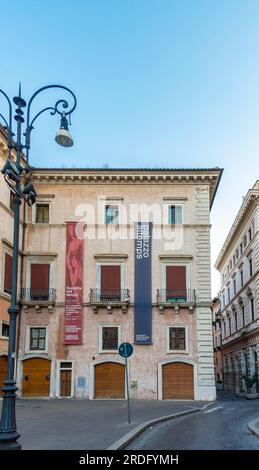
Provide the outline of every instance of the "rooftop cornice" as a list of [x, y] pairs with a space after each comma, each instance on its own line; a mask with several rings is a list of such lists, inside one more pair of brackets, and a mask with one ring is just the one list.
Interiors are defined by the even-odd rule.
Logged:
[[39, 172], [67, 172], [71, 173], [76, 172], [74, 173], [83, 172], [90, 173], [97, 172], [98, 174], [103, 173], [126, 172], [132, 173], [133, 172], [139, 172], [141, 173], [146, 172], [150, 172], [154, 173], [159, 172], [175, 172], [173, 173], [186, 172], [190, 173], [203, 172], [207, 173], [216, 172], [218, 173], [224, 169], [218, 167], [206, 168], [171, 168], [173, 167], [167, 168], [144, 168], [138, 167], [126, 168], [128, 167], [122, 168], [117, 167], [113, 168], [93, 168], [81, 167], [77, 168], [73, 167], [74, 168], [49, 167], [43, 168], [45, 167], [32, 167], [34, 171]]
[[259, 189], [250, 189], [247, 194], [242, 204], [229, 232], [215, 263], [215, 268], [220, 269], [221, 264], [224, 257], [229, 247], [241, 225], [244, 221], [245, 217], [251, 208], [255, 203], [259, 202]]
[[113, 169], [85, 169], [40, 168], [33, 168], [34, 179], [35, 183], [74, 184], [99, 184], [103, 183], [118, 184], [204, 184], [210, 184], [210, 200], [212, 205], [217, 189], [223, 170], [219, 168], [203, 169], [151, 169], [131, 168], [121, 169], [117, 168]]

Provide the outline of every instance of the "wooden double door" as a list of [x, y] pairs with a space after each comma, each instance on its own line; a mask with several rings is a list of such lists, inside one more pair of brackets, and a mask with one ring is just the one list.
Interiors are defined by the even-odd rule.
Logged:
[[194, 388], [193, 365], [181, 362], [175, 362], [173, 363], [165, 364], [162, 368], [163, 392], [163, 399], [181, 399], [194, 400]]
[[50, 391], [50, 381], [51, 365], [51, 361], [47, 359], [43, 358], [32, 358], [23, 361], [23, 368], [22, 391], [22, 396], [27, 397], [49, 397]]
[[105, 362], [95, 366], [94, 379], [94, 398], [121, 399], [125, 398], [125, 366], [122, 364], [111, 362]]
[[60, 396], [63, 397], [70, 397], [71, 395], [71, 382], [72, 372], [71, 370], [67, 370], [63, 369], [65, 370], [60, 370]]

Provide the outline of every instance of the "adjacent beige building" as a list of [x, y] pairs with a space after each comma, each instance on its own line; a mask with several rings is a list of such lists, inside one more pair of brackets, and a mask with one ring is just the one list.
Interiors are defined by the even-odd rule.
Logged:
[[[17, 380], [21, 396], [39, 396], [89, 398], [126, 398], [124, 359], [118, 355], [118, 345], [125, 341], [133, 344], [134, 352], [129, 361], [130, 395], [135, 398], [215, 400], [215, 388], [211, 315], [210, 242], [210, 208], [216, 193], [222, 169], [40, 169], [34, 168], [34, 183], [38, 196], [36, 205], [31, 208], [26, 207], [26, 217], [21, 236], [22, 277], [20, 281], [21, 305], [17, 367]], [[146, 307], [151, 313], [152, 341], [148, 344], [136, 344], [135, 295], [135, 267], [137, 254], [134, 237], [134, 227], [137, 222], [152, 223], [151, 277], [145, 277], [140, 281], [145, 292], [147, 282], [151, 284], [151, 302]], [[68, 269], [82, 281], [82, 344], [65, 344], [64, 337], [65, 319], [66, 275]], [[11, 253], [12, 213], [9, 206], [9, 191], [1, 179], [1, 258], [2, 274], [0, 283], [3, 320], [8, 321], [6, 312], [10, 294], [3, 288], [6, 265], [5, 252]], [[81, 255], [82, 267], [76, 267], [77, 261], [73, 253], [80, 246], [73, 242], [70, 249], [71, 263], [68, 262], [68, 224], [80, 221], [82, 245]], [[72, 339], [74, 327], [70, 325]], [[3, 152], [0, 158], [7, 158]]]
[[259, 346], [259, 181], [257, 181], [245, 197], [216, 262], [216, 268], [220, 271], [221, 283], [220, 301], [221, 305], [222, 350], [223, 358], [223, 374], [224, 388], [237, 393], [254, 392], [259, 392], [258, 372]]
[[[8, 341], [9, 335], [9, 317], [8, 310], [10, 303], [10, 296], [12, 285], [11, 279], [12, 271], [11, 267], [12, 263], [13, 235], [13, 222], [12, 197], [2, 176], [0, 173], [0, 258], [0, 385], [1, 387], [6, 376], [7, 364]], [[8, 150], [6, 142], [6, 133], [0, 125], [0, 169], [2, 169], [5, 164], [8, 157]], [[22, 219], [21, 217], [20, 226], [20, 240], [18, 281], [20, 286], [22, 263], [22, 247], [23, 243], [22, 228]]]

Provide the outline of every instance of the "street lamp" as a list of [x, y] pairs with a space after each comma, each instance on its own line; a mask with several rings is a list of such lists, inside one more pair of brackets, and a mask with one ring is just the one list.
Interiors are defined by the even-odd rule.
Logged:
[[[18, 248], [19, 250], [19, 215], [21, 202], [23, 201], [30, 206], [36, 202], [37, 195], [32, 182], [32, 173], [29, 164], [30, 139], [34, 122], [40, 115], [46, 111], [50, 111], [51, 115], [59, 114], [61, 117], [61, 126], [55, 137], [56, 142], [65, 147], [69, 147], [73, 145], [73, 140], [68, 130], [68, 117], [70, 123], [70, 117], [76, 106], [77, 102], [74, 93], [67, 87], [60, 85], [49, 85], [41, 88], [34, 93], [27, 104], [21, 96], [21, 85], [19, 85], [19, 96], [14, 97], [13, 101], [16, 106], [14, 118], [17, 124], [16, 141], [14, 139], [15, 134], [12, 132], [13, 116], [13, 111], [11, 101], [4, 91], [0, 89], [0, 94], [4, 96], [8, 104], [8, 121], [0, 112], [0, 117], [4, 123], [7, 132], [8, 150], [8, 159], [4, 167], [1, 171], [13, 195], [14, 228], [13, 239], [12, 282], [11, 303], [8, 311], [10, 319], [9, 332], [7, 375], [2, 391], [4, 392], [0, 425], [0, 450], [17, 450], [21, 449], [21, 445], [18, 441], [20, 434], [17, 432], [15, 406], [18, 387], [14, 378], [14, 368], [16, 355], [15, 351], [16, 331], [16, 324], [17, 316], [20, 312], [19, 302], [17, 302]], [[38, 112], [31, 120], [31, 105], [37, 95], [42, 92], [48, 89], [58, 89], [64, 90], [69, 93], [73, 100], [71, 108], [65, 99], [58, 100], [54, 106], [47, 107]], [[26, 108], [26, 126], [24, 134], [25, 138], [23, 144], [22, 131], [22, 127], [25, 121], [23, 108]], [[25, 164], [22, 158], [22, 153], [25, 149]], [[15, 162], [12, 158], [12, 152], [15, 152], [16, 156]]]

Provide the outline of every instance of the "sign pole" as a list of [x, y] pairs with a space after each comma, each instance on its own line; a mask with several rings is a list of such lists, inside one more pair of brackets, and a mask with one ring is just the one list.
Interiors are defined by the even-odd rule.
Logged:
[[127, 398], [128, 412], [128, 424], [131, 424], [131, 413], [130, 404], [129, 385], [129, 380], [128, 361], [128, 357], [132, 356], [133, 351], [133, 347], [130, 343], [124, 342], [119, 347], [118, 351], [120, 356], [124, 358], [125, 358], [125, 365], [126, 385]]
[[128, 368], [128, 358], [126, 352], [126, 344], [124, 344], [125, 356], [125, 363], [126, 381], [127, 398], [128, 408], [128, 424], [131, 424], [131, 419], [130, 404], [129, 389], [129, 385]]

